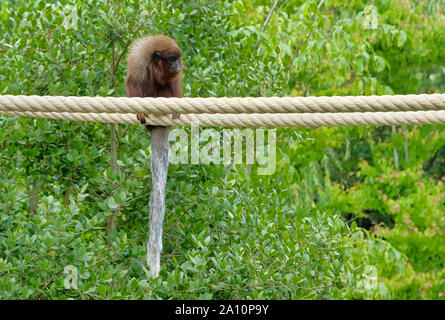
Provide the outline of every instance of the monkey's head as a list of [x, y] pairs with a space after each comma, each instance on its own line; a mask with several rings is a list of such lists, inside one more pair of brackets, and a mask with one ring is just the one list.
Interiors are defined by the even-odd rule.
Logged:
[[173, 51], [171, 50], [164, 50], [166, 51], [156, 50], [153, 55], [153, 61], [158, 67], [174, 76], [181, 71], [182, 66], [181, 57], [181, 52], [178, 50]]
[[134, 79], [146, 79], [147, 75], [150, 80], [154, 81], [163, 86], [175, 79], [180, 77], [182, 69], [182, 61], [181, 59], [182, 53], [179, 47], [173, 39], [167, 36], [161, 35], [157, 35], [153, 36], [147, 36], [136, 41], [132, 47], [128, 59], [128, 70]]
[[149, 38], [150, 51], [152, 51], [150, 59], [151, 59], [153, 67], [153, 71], [156, 81], [161, 84], [167, 82], [173, 78], [179, 77], [182, 69], [182, 63], [181, 59], [182, 53], [180, 49], [174, 40], [166, 36], [158, 35]]

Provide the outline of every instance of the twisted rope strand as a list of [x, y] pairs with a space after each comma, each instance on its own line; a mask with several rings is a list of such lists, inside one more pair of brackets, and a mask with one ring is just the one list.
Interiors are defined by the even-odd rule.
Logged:
[[153, 115], [182, 114], [241, 114], [264, 113], [309, 113], [360, 112], [407, 111], [434, 110], [445, 110], [445, 94], [421, 94], [419, 95], [351, 96], [317, 97], [288, 97], [228, 98], [153, 98], [101, 97], [83, 97], [4, 95], [0, 95], [0, 113], [16, 111], [25, 112], [49, 112], [86, 113], [131, 114], [142, 113]]
[[[315, 128], [322, 126], [354, 126], [377, 125], [410, 125], [433, 124], [445, 124], [445, 111], [409, 111], [407, 112], [377, 112], [355, 113], [320, 113], [288, 114], [191, 114], [181, 115], [177, 118], [170, 115], [148, 115], [146, 119], [147, 125], [164, 126], [183, 126], [198, 125], [204, 127], [214, 127], [218, 126], [229, 127], [295, 127], [302, 126]], [[5, 111], [4, 114], [15, 116], [21, 116], [41, 118], [60, 119], [79, 121], [88, 121], [110, 123], [133, 124], [139, 124], [139, 122], [134, 114], [100, 113], [79, 113], [57, 112], [35, 112]]]

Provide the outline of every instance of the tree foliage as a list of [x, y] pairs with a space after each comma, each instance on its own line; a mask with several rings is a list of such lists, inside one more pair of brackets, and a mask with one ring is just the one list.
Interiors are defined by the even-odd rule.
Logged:
[[[110, 170], [110, 127], [101, 124], [0, 116], [0, 298], [65, 299], [217, 298], [222, 299], [402, 299], [443, 299], [445, 290], [445, 214], [445, 126], [365, 127], [277, 129], [277, 167], [273, 176], [256, 175], [257, 165], [171, 165], [169, 171], [161, 277], [149, 280], [145, 263], [148, 203], [151, 181], [149, 169], [149, 137], [142, 126], [118, 126], [118, 173]], [[445, 1], [373, 1], [371, 6], [366, 1], [325, 1], [279, 0], [272, 13], [273, 0], [119, 1], [66, 0], [62, 1], [0, 0], [0, 94], [125, 96], [124, 82], [128, 47], [132, 40], [147, 33], [163, 33], [176, 38], [184, 53], [183, 89], [186, 96], [299, 96], [431, 93], [445, 91]], [[117, 213], [117, 226], [110, 237], [106, 237], [106, 219]]]

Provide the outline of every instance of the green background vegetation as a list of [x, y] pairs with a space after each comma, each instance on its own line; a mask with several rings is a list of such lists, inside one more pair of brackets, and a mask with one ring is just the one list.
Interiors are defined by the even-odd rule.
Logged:
[[[169, 171], [161, 276], [154, 280], [148, 279], [145, 262], [150, 185], [149, 152], [150, 138], [142, 126], [117, 125], [117, 170], [110, 170], [110, 125], [0, 116], [0, 299], [148, 299], [444, 299], [445, 291], [445, 133], [444, 126], [305, 128], [277, 128], [277, 170], [272, 176], [258, 176], [257, 166], [171, 165]], [[0, 94], [125, 96], [126, 50], [132, 40], [146, 33], [162, 33], [176, 38], [184, 53], [183, 89], [186, 96], [296, 96], [445, 93], [445, 4], [444, 0], [388, 1], [329, 0], [323, 1], [279, 0], [268, 23], [264, 23], [274, 1], [261, 0], [215, 1], [128, 1], [72, 1], [0, 0]], [[76, 287], [65, 283], [72, 265], [80, 277]], [[109, 237], [106, 232], [107, 218], [115, 213], [117, 226]], [[376, 18], [366, 4], [374, 5], [378, 13]]]

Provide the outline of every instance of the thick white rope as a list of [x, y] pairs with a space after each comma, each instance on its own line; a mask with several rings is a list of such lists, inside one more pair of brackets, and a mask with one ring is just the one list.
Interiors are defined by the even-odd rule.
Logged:
[[[205, 126], [244, 127], [293, 127], [302, 126], [315, 128], [322, 126], [353, 126], [376, 125], [411, 125], [434, 124], [445, 124], [445, 111], [409, 111], [407, 112], [376, 112], [354, 113], [315, 113], [293, 114], [186, 114], [173, 116], [171, 115], [146, 115], [146, 124], [158, 126]], [[135, 114], [99, 113], [79, 113], [57, 112], [32, 112], [10, 111], [2, 111], [3, 114], [14, 116], [21, 116], [41, 118], [60, 119], [79, 121], [87, 121], [111, 123], [132, 124], [139, 124]]]
[[112, 114], [142, 113], [154, 115], [181, 114], [237, 114], [260, 113], [323, 113], [346, 112], [414, 111], [445, 110], [445, 94], [421, 94], [419, 95], [351, 96], [317, 97], [270, 97], [248, 98], [166, 98], [84, 97], [0, 95], [0, 114], [13, 111], [30, 112], [107, 113]]

